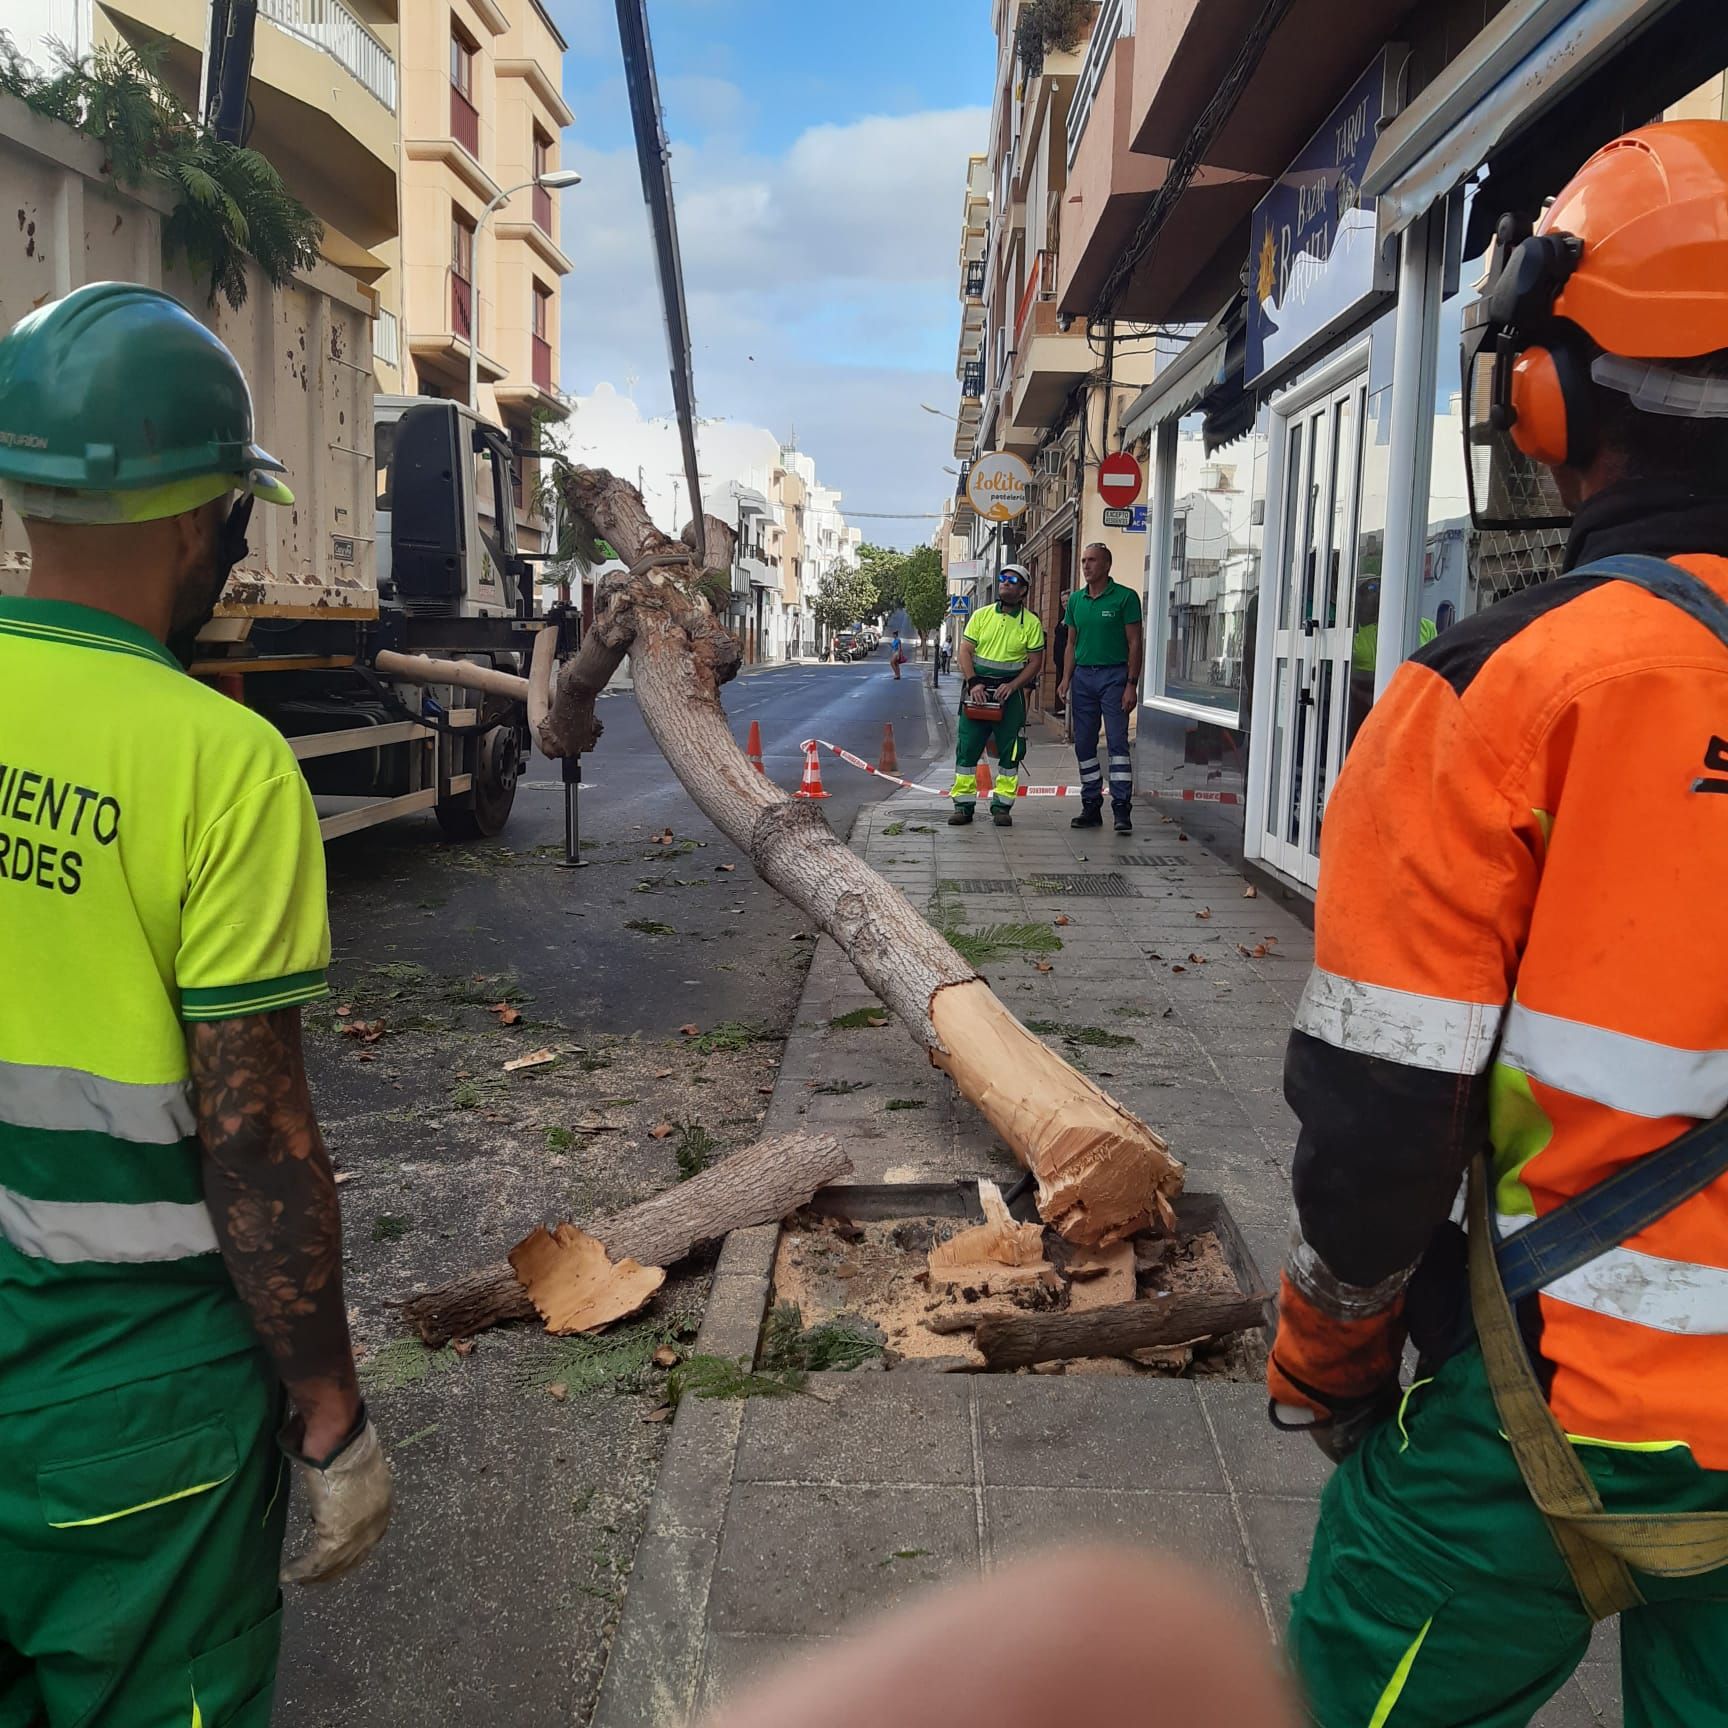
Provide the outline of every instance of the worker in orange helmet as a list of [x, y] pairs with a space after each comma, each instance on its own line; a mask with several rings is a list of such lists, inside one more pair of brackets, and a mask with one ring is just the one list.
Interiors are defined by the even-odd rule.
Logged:
[[[1728, 1181], [1728, 925], [1719, 912], [1728, 850], [1728, 123], [1688, 122], [1644, 127], [1595, 153], [1531, 230], [1504, 218], [1465, 353], [1473, 509], [1480, 525], [1571, 519], [1565, 573], [1454, 625], [1402, 666], [1354, 746], [1325, 816], [1314, 968], [1286, 1055], [1285, 1091], [1301, 1123], [1293, 1173], [1297, 1221], [1268, 1376], [1275, 1424], [1306, 1430], [1339, 1465], [1324, 1494], [1306, 1585], [1295, 1599], [1290, 1645], [1314, 1720], [1328, 1728], [1527, 1724], [1585, 1655], [1593, 1622], [1619, 1614], [1626, 1722], [1634, 1727], [1728, 1722]], [[1420, 1358], [1408, 1388], [1399, 1383], [1407, 1340]]]

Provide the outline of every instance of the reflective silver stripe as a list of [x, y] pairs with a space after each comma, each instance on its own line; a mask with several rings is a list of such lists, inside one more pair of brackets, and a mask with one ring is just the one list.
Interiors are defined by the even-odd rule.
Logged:
[[1690, 1049], [1653, 1042], [1591, 1024], [1544, 1014], [1515, 1003], [1509, 1013], [1500, 1060], [1551, 1087], [1646, 1119], [1670, 1116], [1711, 1117], [1728, 1107], [1728, 1050]]
[[143, 1085], [115, 1081], [72, 1068], [0, 1062], [0, 1123], [37, 1129], [91, 1131], [139, 1144], [174, 1144], [195, 1132], [195, 1120], [185, 1081]]
[[216, 1251], [217, 1241], [208, 1211], [204, 1203], [120, 1203], [43, 1201], [0, 1188], [0, 1234], [22, 1255], [59, 1264], [91, 1263], [130, 1264], [175, 1260]]
[[[1728, 1334], [1728, 1269], [1665, 1258], [1619, 1246], [1543, 1288], [1542, 1295], [1603, 1316], [1671, 1334], [1702, 1336]], [[1497, 1221], [1503, 1236], [1534, 1223], [1533, 1217], [1500, 1215]]]
[[1504, 1010], [1500, 1006], [1418, 994], [1347, 979], [1316, 967], [1310, 975], [1295, 1021], [1296, 1029], [1334, 1047], [1431, 1071], [1463, 1075], [1481, 1074], [1488, 1066]]

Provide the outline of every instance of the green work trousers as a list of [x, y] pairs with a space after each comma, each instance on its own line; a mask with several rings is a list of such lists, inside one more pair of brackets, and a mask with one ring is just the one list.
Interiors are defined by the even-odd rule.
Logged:
[[0, 1416], [0, 1728], [269, 1728], [280, 1635], [279, 1567], [288, 1489], [285, 1461], [274, 1442], [282, 1402], [277, 1382], [261, 1351], [247, 1353], [37, 1410]]
[[973, 810], [977, 796], [977, 767], [985, 752], [986, 743], [994, 737], [998, 765], [991, 803], [993, 809], [1012, 810], [1021, 767], [1026, 751], [1024, 732], [1026, 708], [1024, 691], [1016, 691], [1003, 705], [1002, 719], [994, 724], [968, 719], [962, 708], [957, 726], [956, 774], [950, 796], [957, 807]]
[[[1289, 1648], [1315, 1724], [1332, 1728], [1521, 1728], [1567, 1679], [1587, 1650], [1592, 1629], [1561, 1555], [1527, 1491], [1500, 1428], [1478, 1349], [1473, 1346], [1409, 1394], [1399, 1420], [1383, 1423], [1334, 1475], [1325, 1490], [1306, 1583], [1293, 1601]], [[1683, 1580], [1636, 1575], [1647, 1604], [1619, 1617], [1625, 1728], [1719, 1728], [1728, 1723], [1728, 1569]], [[1685, 1448], [1651, 1451], [1586, 1445], [1578, 1448], [1609, 1511], [1728, 1510], [1728, 1472], [1701, 1470]]]

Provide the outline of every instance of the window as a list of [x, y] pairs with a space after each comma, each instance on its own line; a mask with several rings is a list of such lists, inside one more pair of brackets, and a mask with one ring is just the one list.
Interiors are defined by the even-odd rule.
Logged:
[[474, 334], [474, 293], [473, 284], [475, 228], [473, 223], [460, 208], [453, 208], [452, 225], [451, 282], [451, 328], [457, 335], [467, 338]]
[[533, 134], [532, 169], [534, 176], [538, 179], [551, 171], [551, 140], [536, 127]]
[[450, 121], [452, 137], [472, 156], [478, 159], [479, 139], [479, 118], [474, 99], [474, 60], [477, 47], [457, 28], [453, 27], [450, 46]]
[[549, 393], [553, 390], [552, 367], [552, 351], [549, 338], [551, 291], [537, 282], [533, 285], [532, 308], [532, 361], [533, 381], [537, 389]]
[[536, 183], [532, 189], [532, 211], [534, 224], [549, 235], [552, 228], [553, 203], [551, 191], [538, 184], [539, 179], [552, 171], [551, 140], [535, 126], [533, 134], [532, 159]]
[[533, 289], [532, 324], [533, 334], [539, 339], [548, 339], [549, 327], [549, 309], [551, 297], [551, 290], [536, 282]]

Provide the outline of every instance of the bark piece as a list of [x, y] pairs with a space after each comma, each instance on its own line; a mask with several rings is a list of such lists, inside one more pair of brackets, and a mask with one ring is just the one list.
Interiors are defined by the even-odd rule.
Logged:
[[526, 703], [529, 695], [529, 680], [521, 676], [471, 662], [448, 660], [384, 650], [375, 655], [373, 663], [377, 671], [410, 683], [427, 684], [447, 684], [511, 698]]
[[[585, 645], [560, 675], [541, 739], [549, 754], [582, 753], [599, 737], [594, 699], [628, 651], [640, 711], [659, 748], [697, 804], [769, 882], [834, 938], [862, 978], [1038, 1177], [1040, 1213], [1067, 1239], [1101, 1245], [1130, 1235], [1156, 1217], [1171, 1227], [1168, 1200], [1180, 1191], [1184, 1168], [1161, 1139], [1013, 1018], [966, 962], [906, 899], [829, 830], [817, 803], [797, 801], [755, 772], [732, 736], [718, 693], [738, 668], [742, 651], [702, 599], [672, 573], [684, 550], [653, 526], [634, 487], [606, 472], [578, 467], [561, 470], [563, 496], [572, 513], [633, 564], [602, 579]], [[706, 529], [711, 568], [722, 571], [734, 538], [728, 527], [710, 518]]]
[[1265, 1301], [1263, 1297], [1222, 1294], [1138, 1301], [1089, 1311], [991, 1317], [978, 1323], [975, 1344], [991, 1369], [1008, 1369], [1049, 1361], [1088, 1356], [1128, 1356], [1138, 1349], [1191, 1342], [1257, 1327], [1265, 1321]]
[[552, 1232], [540, 1226], [512, 1250], [508, 1260], [550, 1333], [562, 1335], [597, 1331], [642, 1309], [665, 1281], [664, 1268], [643, 1265], [628, 1257], [613, 1261], [600, 1241], [569, 1224], [560, 1224]]
[[1064, 1270], [1070, 1281], [1068, 1312], [1074, 1313], [1131, 1303], [1136, 1299], [1135, 1248], [1131, 1242], [1119, 1242], [1107, 1248], [1090, 1250], [1073, 1256]]
[[[740, 1228], [775, 1221], [808, 1201], [817, 1189], [851, 1174], [852, 1164], [835, 1138], [796, 1133], [760, 1141], [634, 1208], [587, 1223], [585, 1229], [616, 1259], [626, 1257], [654, 1266], [673, 1266], [698, 1246]], [[402, 1313], [425, 1343], [434, 1347], [508, 1321], [535, 1319], [537, 1311], [509, 1262], [501, 1261], [403, 1301]]]

